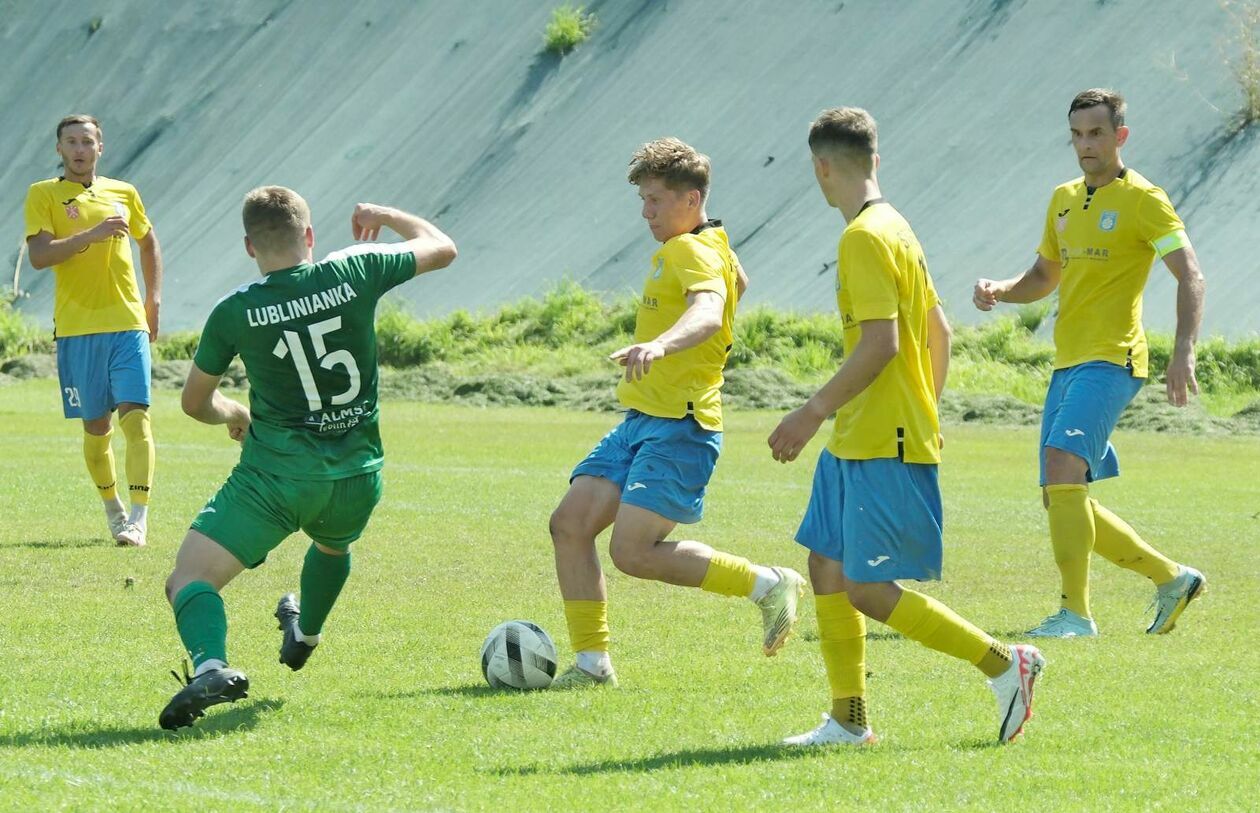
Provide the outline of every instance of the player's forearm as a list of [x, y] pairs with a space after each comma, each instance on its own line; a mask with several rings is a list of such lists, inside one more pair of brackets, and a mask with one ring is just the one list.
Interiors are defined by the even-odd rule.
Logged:
[[92, 242], [85, 231], [66, 238], [46, 240], [33, 239], [28, 242], [28, 256], [33, 267], [37, 269], [43, 269], [66, 262]]
[[945, 387], [950, 363], [952, 344], [952, 334], [947, 325], [942, 330], [932, 323], [929, 331], [928, 346], [936, 400], [939, 402]]
[[1040, 300], [1052, 293], [1058, 282], [1047, 275], [1038, 263], [1021, 275], [1001, 282], [997, 285], [997, 299], [1002, 302], [1021, 304], [1033, 302]]
[[434, 225], [421, 217], [393, 207], [381, 207], [381, 216], [386, 225], [405, 240], [410, 241], [423, 239], [450, 242], [450, 238]]
[[884, 342], [867, 341], [864, 337], [858, 344], [833, 377], [807, 401], [806, 406], [813, 414], [824, 417], [837, 411], [873, 383], [883, 370], [897, 354], [897, 347]]
[[1187, 266], [1180, 275], [1177, 294], [1177, 320], [1175, 349], [1182, 352], [1194, 349], [1201, 323], [1205, 294], [1205, 281], [1195, 259], [1190, 257]]
[[223, 395], [216, 389], [211, 393], [210, 397], [195, 403], [184, 403], [184, 410], [187, 415], [202, 423], [210, 425], [221, 425], [227, 423], [240, 412], [248, 410], [243, 405]]
[[150, 232], [150, 238], [142, 242], [140, 248], [140, 259], [142, 272], [145, 282], [145, 292], [146, 300], [154, 304], [160, 304], [163, 273], [163, 266], [160, 245], [154, 233]]
[[689, 307], [674, 325], [655, 339], [664, 347], [666, 354], [672, 354], [699, 345], [717, 333], [722, 323], [721, 300], [718, 298], [716, 309], [711, 303], [703, 303], [698, 300]]

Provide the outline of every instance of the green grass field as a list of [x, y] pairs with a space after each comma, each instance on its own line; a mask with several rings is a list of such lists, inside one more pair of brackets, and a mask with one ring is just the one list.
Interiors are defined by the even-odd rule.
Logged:
[[[7, 810], [758, 809], [1221, 810], [1253, 809], [1260, 795], [1255, 631], [1260, 625], [1260, 439], [1119, 434], [1125, 476], [1094, 491], [1166, 552], [1204, 570], [1211, 588], [1168, 637], [1143, 635], [1151, 587], [1136, 575], [1098, 563], [1092, 585], [1101, 639], [1048, 643], [1036, 714], [1022, 743], [996, 748], [993, 700], [977, 671], [871, 625], [868, 661], [872, 720], [881, 744], [863, 751], [786, 752], [776, 740], [812, 727], [829, 704], [808, 601], [798, 637], [774, 660], [761, 657], [758, 613], [747, 603], [609, 574], [614, 647], [621, 690], [571, 694], [491, 692], [481, 680], [477, 652], [485, 632], [502, 620], [519, 616], [543, 624], [569, 656], [546, 527], [570, 468], [614, 422], [614, 416], [541, 409], [478, 409], [390, 402], [382, 407], [388, 459], [386, 497], [354, 555], [354, 572], [311, 663], [296, 675], [277, 663], [276, 598], [296, 585], [306, 543], [296, 537], [224, 591], [230, 618], [229, 655], [253, 682], [249, 700], [213, 709], [197, 727], [172, 734], [157, 729], [157, 714], [177, 686], [168, 673], [183, 655], [161, 588], [187, 523], [228, 473], [238, 451], [221, 428], [202, 427], [179, 413], [176, 392], [159, 390], [154, 413], [160, 456], [148, 548], [113, 548], [82, 467], [78, 427], [60, 418], [55, 381], [40, 380], [0, 386], [0, 517], [0, 807]], [[949, 428], [943, 477], [947, 516], [945, 580], [926, 589], [990, 631], [1009, 637], [1054, 609], [1057, 580], [1035, 482], [1034, 429]], [[794, 466], [774, 464], [764, 444], [777, 414], [733, 413], [703, 522], [687, 534], [760, 561], [803, 568], [804, 554], [790, 539], [806, 503], [818, 439]]]

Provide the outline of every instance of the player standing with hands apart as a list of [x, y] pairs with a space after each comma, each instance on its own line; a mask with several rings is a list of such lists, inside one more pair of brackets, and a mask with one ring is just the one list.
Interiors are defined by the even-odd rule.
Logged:
[[1097, 636], [1088, 587], [1091, 551], [1150, 579], [1156, 587], [1155, 615], [1146, 632], [1153, 634], [1169, 633], [1187, 604], [1201, 593], [1207, 581], [1198, 570], [1176, 563], [1151, 547], [1124, 521], [1090, 497], [1088, 483], [1119, 475], [1118, 459], [1109, 438], [1123, 410], [1141, 388], [1148, 374], [1148, 348], [1141, 321], [1143, 291], [1155, 258], [1159, 256], [1178, 281], [1176, 342], [1166, 375], [1167, 400], [1178, 407], [1187, 404], [1187, 390], [1198, 394], [1194, 348], [1203, 310], [1204, 280], [1183, 224], [1164, 191], [1124, 165], [1119, 154], [1129, 135], [1124, 98], [1109, 89], [1090, 89], [1075, 96], [1068, 111], [1072, 143], [1084, 176], [1055, 188], [1034, 265], [1022, 275], [1002, 281], [980, 279], [975, 285], [974, 304], [985, 312], [1000, 302], [1025, 303], [1039, 300], [1059, 289], [1059, 307], [1054, 329], [1056, 357], [1044, 408], [1040, 445], [1040, 478], [1055, 559], [1061, 574], [1061, 609], [1028, 633], [1033, 636], [1063, 638]]

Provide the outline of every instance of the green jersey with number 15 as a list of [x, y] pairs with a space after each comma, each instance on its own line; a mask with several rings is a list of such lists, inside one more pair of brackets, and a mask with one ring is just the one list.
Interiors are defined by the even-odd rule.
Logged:
[[378, 423], [378, 372], [375, 327], [375, 305], [386, 291], [414, 277], [416, 268], [413, 253], [387, 253], [384, 246], [363, 246], [332, 254], [323, 261], [272, 272], [231, 292], [217, 303], [205, 325], [193, 363], [205, 373], [220, 376], [238, 354], [247, 372], [252, 425], [244, 442], [240, 462], [281, 476], [304, 480], [333, 480], [379, 470], [384, 463]]

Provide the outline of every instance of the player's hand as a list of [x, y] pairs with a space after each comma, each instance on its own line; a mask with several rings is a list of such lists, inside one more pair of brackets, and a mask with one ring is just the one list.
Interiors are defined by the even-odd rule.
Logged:
[[95, 243], [121, 236], [125, 238], [129, 233], [129, 227], [128, 222], [124, 217], [117, 215], [112, 215], [85, 232], [90, 243]]
[[149, 338], [150, 343], [154, 343], [158, 337], [159, 323], [159, 312], [160, 306], [158, 302], [146, 299], [144, 304], [148, 326]]
[[826, 415], [820, 414], [811, 401], [801, 407], [787, 414], [767, 439], [774, 459], [782, 463], [794, 461], [818, 431]]
[[625, 378], [627, 382], [640, 380], [647, 375], [654, 361], [666, 355], [664, 344], [656, 341], [651, 341], [621, 348], [610, 355], [609, 359], [626, 367]]
[[355, 240], [371, 242], [378, 239], [382, 226], [388, 225], [387, 220], [388, 208], [370, 203], [358, 203], [353, 211], [351, 220], [352, 234]]
[[248, 431], [251, 423], [251, 419], [249, 410], [238, 402], [231, 418], [226, 421], [229, 436], [233, 441], [241, 442]]
[[997, 282], [987, 279], [980, 279], [976, 282], [973, 294], [973, 303], [979, 310], [987, 312], [993, 309], [999, 301], [999, 286]]
[[1175, 349], [1165, 375], [1168, 402], [1177, 407], [1185, 407], [1189, 401], [1187, 391], [1196, 395], [1200, 393], [1195, 371], [1196, 359], [1193, 347], [1186, 349]]

